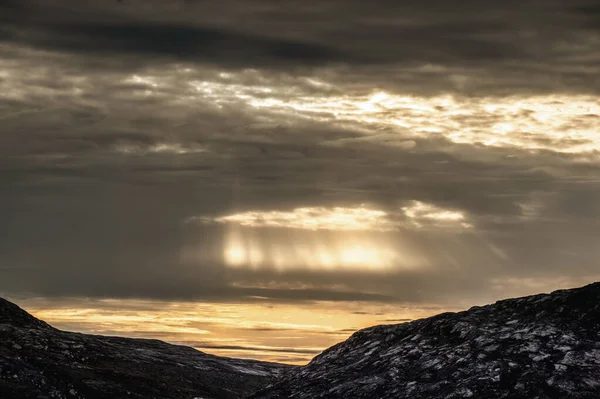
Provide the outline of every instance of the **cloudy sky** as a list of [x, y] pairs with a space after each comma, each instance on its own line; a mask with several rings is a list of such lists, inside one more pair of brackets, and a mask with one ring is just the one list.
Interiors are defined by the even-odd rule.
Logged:
[[207, 351], [300, 363], [362, 326], [412, 318], [507, 297], [583, 284], [600, 279], [600, 10], [595, 0], [494, 1], [336, 0], [285, 2], [270, 0], [91, 0], [0, 0], [0, 293], [62, 327], [84, 331], [156, 337], [188, 343]]

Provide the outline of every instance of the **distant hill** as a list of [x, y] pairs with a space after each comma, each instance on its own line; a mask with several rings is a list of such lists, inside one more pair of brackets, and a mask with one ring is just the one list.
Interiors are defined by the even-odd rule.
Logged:
[[501, 301], [489, 306], [477, 307], [458, 313], [446, 313], [433, 317], [397, 325], [383, 325], [361, 330], [345, 341], [328, 349], [306, 366], [292, 370], [274, 384], [253, 395], [254, 399], [295, 398], [426, 398], [430, 399], [439, 398], [600, 398], [600, 282], [581, 288]]
[[273, 382], [276, 376], [292, 367], [284, 365], [247, 360], [224, 358], [203, 353], [192, 348], [167, 344], [161, 341], [87, 335], [60, 331], [32, 316], [14, 304], [0, 298], [0, 399], [49, 399], [53, 398], [118, 399], [122, 398], [141, 399], [190, 399], [195, 398], [212, 399], [241, 398]]

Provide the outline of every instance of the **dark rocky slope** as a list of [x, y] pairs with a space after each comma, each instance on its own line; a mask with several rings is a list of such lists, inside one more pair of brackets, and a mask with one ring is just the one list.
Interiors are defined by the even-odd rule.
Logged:
[[144, 399], [241, 398], [272, 382], [275, 376], [290, 367], [283, 365], [218, 357], [206, 354], [188, 347], [170, 345], [160, 341], [86, 335], [60, 331], [35, 318], [15, 305], [0, 298], [0, 399], [80, 398], [93, 399], [117, 399], [121, 398]]
[[528, 398], [600, 398], [600, 282], [577, 289], [557, 291], [553, 293], [500, 301], [490, 306], [474, 307], [461, 313], [446, 313], [430, 318], [397, 325], [386, 325], [369, 328], [356, 333], [346, 341], [327, 350], [317, 357], [307, 366], [290, 371], [275, 384], [252, 396], [256, 398]]

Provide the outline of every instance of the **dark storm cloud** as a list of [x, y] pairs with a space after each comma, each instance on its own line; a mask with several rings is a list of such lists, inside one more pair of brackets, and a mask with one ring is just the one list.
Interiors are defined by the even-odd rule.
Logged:
[[573, 7], [572, 10], [582, 15], [591, 19], [599, 18], [600, 14], [600, 7], [598, 4], [590, 3], [588, 4], [583, 4]]
[[351, 1], [309, 2], [282, 7], [269, 1], [240, 2], [235, 0], [216, 3], [171, 1], [91, 2], [82, 3], [70, 1], [44, 2], [29, 0], [5, 3], [3, 41], [75, 54], [74, 62], [84, 62], [87, 56], [120, 57], [120, 62], [95, 59], [95, 67], [123, 69], [127, 66], [161, 63], [171, 60], [202, 62], [227, 68], [257, 67], [292, 71], [300, 67], [349, 66], [360, 67], [338, 77], [348, 82], [359, 83], [376, 82], [381, 75], [389, 86], [425, 92], [435, 90], [462, 90], [469, 93], [526, 90], [598, 91], [594, 68], [583, 68], [586, 64], [578, 59], [597, 53], [598, 32], [584, 28], [594, 22], [594, 4], [582, 1], [518, 2], [467, 1], [457, 5], [440, 2], [407, 1], [375, 4]]
[[109, 23], [94, 25], [86, 24], [49, 26], [20, 34], [18, 27], [12, 35], [8, 31], [3, 33], [6, 41], [26, 44], [39, 48], [80, 53], [87, 53], [106, 56], [135, 54], [142, 57], [165, 57], [185, 61], [197, 61], [220, 64], [224, 66], [263, 67], [275, 66], [279, 63], [290, 66], [297, 64], [320, 65], [327, 63], [353, 60], [360, 62], [360, 58], [345, 55], [335, 48], [315, 43], [307, 43], [263, 37], [255, 37], [242, 33], [214, 28], [170, 25], [109, 24]]

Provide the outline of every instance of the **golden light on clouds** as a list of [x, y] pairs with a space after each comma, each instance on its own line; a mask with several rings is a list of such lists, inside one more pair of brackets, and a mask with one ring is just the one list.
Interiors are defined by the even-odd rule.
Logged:
[[[232, 72], [215, 72], [200, 80], [191, 68], [174, 68], [167, 73], [157, 71], [121, 76], [120, 83], [128, 85], [132, 98], [154, 96], [164, 105], [195, 108], [202, 107], [230, 108], [255, 116], [258, 122], [274, 126], [308, 120], [352, 128], [363, 133], [365, 139], [377, 141], [386, 133], [385, 144], [412, 148], [415, 139], [424, 139], [440, 136], [458, 144], [475, 144], [492, 147], [550, 151], [579, 154], [600, 151], [600, 99], [596, 96], [581, 94], [518, 95], [504, 96], [464, 96], [447, 94], [434, 96], [423, 96], [387, 91], [377, 88], [359, 90], [312, 77], [268, 77], [255, 70]], [[65, 95], [80, 96], [95, 87], [88, 76], [64, 76], [63, 83], [70, 87], [66, 93], [60, 90], [64, 85], [36, 89], [36, 93], [51, 96]], [[33, 92], [25, 79], [5, 79], [0, 82], [0, 97], [11, 100], [28, 98]], [[0, 61], [4, 76], [11, 76], [18, 71], [9, 61]], [[170, 148], [172, 154], [183, 154], [191, 151]], [[46, 72], [39, 68], [34, 71], [37, 77], [45, 77]], [[21, 113], [8, 113], [8, 118], [16, 117]], [[125, 148], [122, 153], [136, 153]]]
[[410, 205], [402, 208], [406, 216], [418, 227], [422, 227], [425, 223], [430, 222], [438, 226], [471, 228], [473, 226], [467, 222], [464, 213], [456, 210], [449, 210], [430, 204], [425, 203], [418, 201], [413, 201]]
[[463, 211], [448, 209], [432, 204], [414, 200], [405, 206], [385, 211], [366, 207], [362, 205], [357, 207], [301, 207], [288, 211], [275, 210], [269, 211], [249, 211], [214, 217], [201, 216], [188, 218], [186, 222], [214, 223], [251, 228], [279, 228], [317, 231], [322, 230], [346, 232], [358, 231], [373, 232], [393, 232], [416, 225], [420, 227], [424, 225], [431, 227], [472, 227]]
[[145, 146], [130, 144], [121, 144], [116, 147], [116, 150], [121, 153], [131, 155], [163, 154], [172, 154], [179, 155], [205, 152], [205, 149], [200, 146], [185, 146], [180, 143], [159, 143]]
[[[336, 124], [353, 124], [376, 140], [382, 129], [397, 133], [397, 142], [402, 143], [411, 138], [427, 138], [434, 134], [438, 134], [456, 143], [536, 150], [547, 150], [566, 153], [580, 153], [600, 150], [600, 101], [597, 97], [585, 95], [551, 95], [488, 97], [463, 97], [448, 95], [424, 97], [375, 91], [369, 94], [342, 94], [344, 89], [332, 90], [334, 85], [312, 79], [303, 83], [307, 86], [269, 86], [268, 81], [246, 85], [237, 83], [234, 75], [220, 81], [195, 81], [189, 83], [199, 94], [199, 98], [204, 98], [216, 104], [227, 104], [240, 103], [285, 117], [286, 122], [295, 117]], [[315, 93], [308, 86], [324, 89]], [[274, 122], [279, 118], [273, 115]]]
[[352, 207], [302, 207], [289, 210], [249, 211], [214, 217], [192, 217], [186, 221], [204, 224], [222, 224], [226, 226], [223, 240], [222, 259], [227, 266], [232, 268], [269, 269], [280, 271], [299, 270], [313, 270], [324, 271], [345, 270], [379, 272], [428, 267], [428, 260], [402, 241], [402, 232], [408, 229], [440, 229], [448, 232], [457, 231], [473, 227], [464, 212], [446, 208], [419, 201], [412, 201], [405, 206], [385, 211], [364, 206]]
[[149, 86], [153, 88], [157, 88], [159, 85], [154, 78], [136, 75], [135, 74], [130, 77], [124, 80], [125, 82], [130, 83]]
[[369, 209], [362, 206], [355, 208], [336, 207], [332, 208], [320, 207], [307, 207], [297, 208], [291, 211], [253, 211], [224, 216], [214, 219], [219, 223], [232, 223], [247, 227], [277, 227], [316, 230], [330, 230], [353, 231], [359, 230], [386, 231], [394, 230], [394, 226], [387, 218], [387, 213], [380, 210]]
[[395, 95], [380, 92], [364, 97], [341, 96], [306, 99], [306, 103], [296, 100], [252, 99], [251, 106], [283, 110], [288, 109], [298, 112], [305, 111], [319, 114], [319, 120], [326, 114], [331, 114], [331, 121], [347, 121], [375, 127], [397, 130], [410, 136], [427, 138], [431, 134], [439, 134], [457, 143], [478, 143], [489, 146], [552, 150], [558, 152], [575, 153], [600, 150], [600, 99], [587, 96], [561, 96], [557, 95], [529, 97], [462, 99], [447, 95], [429, 98], [423, 97]]

